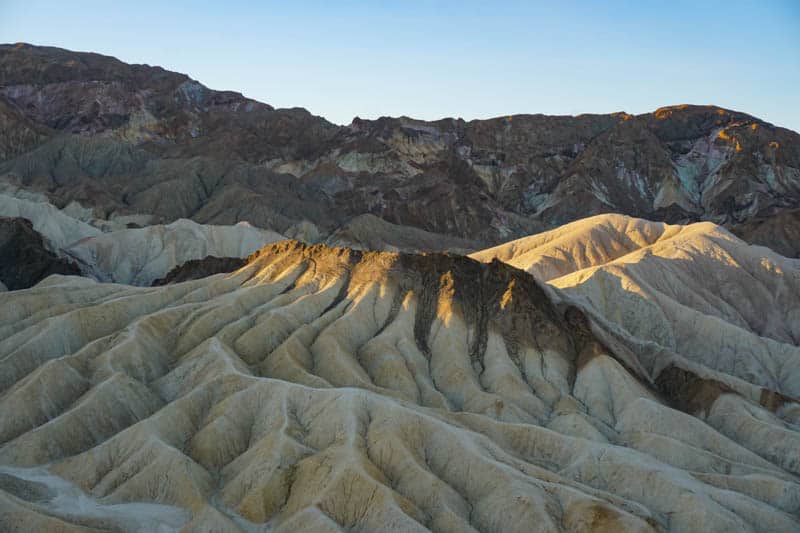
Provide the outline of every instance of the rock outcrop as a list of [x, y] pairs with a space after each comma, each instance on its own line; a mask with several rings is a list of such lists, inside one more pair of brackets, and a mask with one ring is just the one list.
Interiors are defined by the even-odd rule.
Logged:
[[247, 264], [247, 258], [206, 256], [206, 258], [190, 260], [173, 268], [162, 278], [157, 279], [153, 281], [152, 286], [160, 286], [194, 280], [204, 278], [215, 274], [232, 272], [239, 269]]
[[35, 231], [31, 223], [23, 218], [0, 217], [0, 291], [24, 289], [33, 286], [46, 277], [52, 274], [79, 274], [80, 270], [74, 263], [59, 257], [46, 248], [41, 235]]
[[102, 231], [98, 228], [69, 216], [49, 203], [10, 196], [5, 194], [0, 194], [0, 216], [12, 218], [23, 218], [29, 221], [34, 229], [44, 238], [44, 245], [52, 252], [57, 252], [80, 240], [101, 235]]
[[[139, 502], [161, 506], [162, 513], [143, 513], [164, 526], [190, 531], [268, 529], [272, 530], [513, 531], [546, 530], [671, 531], [798, 530], [800, 507], [800, 405], [793, 396], [798, 357], [772, 369], [773, 381], [746, 369], [773, 365], [759, 354], [739, 353], [734, 365], [676, 348], [657, 354], [619, 326], [594, 316], [594, 307], [569, 291], [538, 283], [530, 274], [496, 260], [485, 263], [457, 256], [365, 252], [286, 241], [267, 246], [236, 272], [153, 288], [138, 288], [56, 275], [32, 289], [10, 293], [0, 311], [0, 463], [0, 517], [20, 527], [112, 527], [129, 515], [109, 517], [99, 511]], [[80, 495], [95, 506], [83, 513], [54, 504], [60, 492]]]

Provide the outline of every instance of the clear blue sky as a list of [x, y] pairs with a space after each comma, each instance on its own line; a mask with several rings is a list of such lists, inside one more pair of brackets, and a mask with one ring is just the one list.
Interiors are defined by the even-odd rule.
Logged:
[[343, 2], [263, 1], [186, 2], [141, 0], [137, 2], [41, 0], [0, 0], [0, 42], [20, 41], [101, 52], [131, 62], [154, 64], [185, 73], [214, 89], [232, 89], [277, 107], [302, 106], [337, 123], [348, 123], [355, 116], [407, 115], [427, 119], [451, 116], [469, 119], [521, 113], [571, 114], [621, 111], [640, 114], [664, 105], [683, 103], [714, 104], [750, 113], [771, 122], [800, 131], [800, 0], [725, 1], [537, 2], [447, 1]]

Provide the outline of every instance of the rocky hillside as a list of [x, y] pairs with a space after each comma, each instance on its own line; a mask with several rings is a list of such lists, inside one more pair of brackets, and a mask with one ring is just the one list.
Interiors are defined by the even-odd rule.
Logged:
[[212, 91], [185, 75], [146, 65], [129, 65], [106, 56], [19, 44], [0, 46], [0, 122], [0, 180], [46, 193], [59, 208], [76, 201], [102, 218], [124, 215], [152, 215], [154, 224], [189, 218], [202, 223], [231, 224], [242, 221], [286, 234], [299, 224], [314, 223], [323, 239], [354, 217], [369, 213], [392, 224], [470, 240], [478, 246], [496, 244], [594, 214], [615, 212], [669, 222], [714, 221], [755, 242], [797, 254], [784, 236], [796, 233], [797, 216], [782, 218], [792, 227], [780, 234], [752, 229], [800, 207], [800, 135], [745, 114], [710, 106], [673, 106], [636, 116], [625, 114], [566, 116], [520, 115], [467, 122], [450, 118], [428, 123], [408, 118], [354, 119], [350, 126], [336, 126], [301, 109], [276, 109], [233, 92]]
[[[0, 317], [0, 522], [3, 529], [241, 531], [530, 531], [532, 524], [545, 531], [796, 531], [800, 526], [800, 350], [796, 344], [798, 263], [781, 257], [746, 267], [765, 285], [783, 284], [785, 298], [763, 304], [785, 313], [782, 325], [754, 321], [742, 299], [712, 316], [704, 306], [712, 297], [731, 298], [729, 285], [709, 283], [702, 300], [683, 293], [683, 303], [706, 314], [663, 313], [649, 330], [634, 320], [639, 309], [667, 309], [667, 290], [678, 291], [695, 271], [668, 249], [689, 249], [727, 273], [724, 251], [743, 260], [753, 248], [709, 224], [686, 228], [612, 219], [597, 223], [608, 236], [601, 240], [579, 228], [561, 236], [561, 278], [579, 273], [582, 281], [544, 285], [527, 273], [484, 254], [485, 263], [459, 256], [365, 252], [285, 241], [267, 246], [237, 272], [150, 288], [103, 284], [77, 277], [50, 277], [35, 288], [5, 294]], [[653, 289], [630, 292], [643, 303], [623, 305], [605, 269], [629, 263], [628, 278]], [[739, 335], [712, 337], [691, 348], [713, 320]], [[672, 268], [649, 266], [647, 248]], [[501, 251], [504, 259], [514, 262], [518, 254]], [[719, 340], [725, 350], [707, 350]]]
[[255, 228], [243, 222], [232, 226], [201, 225], [189, 220], [182, 219], [167, 225], [158, 225], [116, 231], [81, 240], [62, 250], [65, 256], [74, 260], [86, 275], [98, 280], [137, 285], [149, 285], [155, 280], [164, 276], [174, 268], [189, 261], [204, 258], [208, 256], [236, 258], [246, 257], [269, 243], [285, 240], [284, 236], [271, 231]]
[[[759, 247], [748, 246], [725, 230], [710, 223], [697, 223], [686, 226], [670, 225], [617, 215], [601, 215], [572, 223], [557, 229], [476, 253], [473, 257], [484, 262], [498, 259], [522, 269], [582, 302], [582, 307], [598, 320], [658, 346], [653, 361], [658, 365], [664, 349], [677, 352], [693, 360], [748, 381], [800, 397], [800, 261], [789, 259]], [[636, 350], [642, 353], [651, 349], [641, 347]]]
[[[245, 222], [226, 226], [202, 225], [190, 220], [180, 219], [167, 225], [149, 225], [141, 227], [124, 217], [107, 220], [93, 219], [73, 204], [62, 210], [34, 196], [30, 200], [0, 193], [0, 219], [18, 220], [27, 224], [38, 247], [46, 251], [48, 257], [70, 265], [71, 271], [55, 270], [44, 272], [78, 273], [100, 281], [139, 285], [148, 285], [188, 261], [199, 260], [209, 256], [235, 258], [243, 258], [267, 244], [286, 239], [285, 235], [254, 227]], [[5, 248], [5, 261], [12, 269], [36, 271], [28, 262], [24, 255], [17, 254], [12, 246]], [[45, 277], [32, 275], [30, 283], [7, 285], [9, 289], [28, 287]], [[25, 193], [17, 189], [16, 194]]]

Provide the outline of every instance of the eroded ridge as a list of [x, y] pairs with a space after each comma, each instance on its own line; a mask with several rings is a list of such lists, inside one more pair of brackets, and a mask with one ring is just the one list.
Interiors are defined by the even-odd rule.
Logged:
[[[161, 287], [139, 288], [54, 276], [32, 289], [3, 294], [0, 323], [0, 519], [8, 527], [84, 530], [144, 527], [133, 518], [143, 513], [162, 526], [187, 531], [230, 530], [548, 531], [623, 530], [726, 531], [739, 530], [795, 531], [800, 527], [800, 405], [789, 395], [668, 355], [656, 366], [619, 332], [605, 328], [561, 295], [524, 272], [497, 261], [482, 263], [459, 256], [365, 252], [285, 241], [263, 248], [239, 271]], [[71, 498], [93, 503], [79, 507], [65, 505]]]

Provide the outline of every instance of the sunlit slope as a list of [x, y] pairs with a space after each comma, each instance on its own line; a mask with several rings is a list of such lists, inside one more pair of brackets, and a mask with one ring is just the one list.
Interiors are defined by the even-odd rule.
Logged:
[[576, 222], [555, 230], [477, 253], [472, 256], [485, 262], [494, 257], [525, 270], [563, 290], [565, 294], [584, 304], [597, 316], [616, 323], [636, 338], [671, 349], [692, 360], [752, 382], [797, 396], [800, 390], [800, 262], [777, 255], [765, 248], [748, 245], [721, 228], [709, 223], [674, 226], [616, 215], [601, 215]]
[[[110, 504], [141, 502], [163, 506], [146, 516], [185, 531], [246, 530], [263, 526], [271, 530], [506, 531], [653, 531], [795, 531], [800, 525], [800, 406], [791, 398], [757, 383], [704, 369], [676, 354], [662, 353], [661, 365], [653, 365], [652, 356], [522, 272], [498, 261], [487, 264], [456, 256], [371, 253], [286, 242], [268, 246], [249, 264], [236, 272], [162, 287], [138, 288], [55, 275], [33, 289], [3, 294], [0, 323], [0, 520], [25, 528], [127, 527], [132, 515]], [[62, 503], [84, 492], [84, 506], [67, 508]]]
[[613, 214], [606, 214], [582, 219], [549, 231], [516, 240], [474, 253], [470, 256], [481, 261], [500, 260], [533, 274], [540, 280], [547, 281], [586, 268], [603, 264], [677, 235], [683, 230], [682, 226], [660, 223]]

